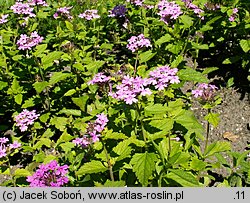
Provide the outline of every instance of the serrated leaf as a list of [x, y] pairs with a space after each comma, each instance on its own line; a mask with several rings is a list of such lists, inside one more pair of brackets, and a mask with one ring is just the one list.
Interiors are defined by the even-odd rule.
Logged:
[[47, 138], [40, 138], [40, 140], [35, 144], [33, 148], [36, 149], [40, 149], [43, 145], [49, 148], [51, 147], [51, 143], [52, 143], [51, 139]]
[[30, 98], [27, 100], [25, 100], [24, 104], [20, 107], [25, 108], [36, 106], [35, 105], [33, 99], [34, 98]]
[[81, 116], [81, 111], [80, 110], [72, 109], [63, 109], [59, 111], [58, 114], [64, 114], [68, 115]]
[[125, 181], [120, 180], [122, 181], [113, 181], [107, 180], [103, 186], [104, 187], [124, 187], [126, 185]]
[[150, 50], [145, 52], [144, 52], [139, 55], [139, 59], [140, 63], [143, 63], [148, 61], [156, 55], [156, 53], [152, 53], [152, 51]]
[[102, 162], [94, 160], [91, 160], [93, 161], [84, 164], [76, 173], [76, 175], [82, 175], [96, 173], [104, 172], [108, 170], [108, 168], [103, 165]]
[[103, 137], [103, 140], [111, 139], [115, 140], [119, 140], [121, 139], [123, 140], [128, 138], [125, 134], [117, 132], [112, 132], [114, 131], [111, 130], [107, 131]]
[[73, 32], [74, 31], [73, 24], [68, 21], [65, 21], [65, 22], [67, 29]]
[[16, 177], [26, 177], [31, 175], [31, 174], [28, 170], [24, 169], [19, 169], [19, 168], [15, 170], [14, 175]]
[[126, 149], [130, 148], [129, 146], [130, 142], [129, 140], [125, 140], [123, 141], [118, 144], [118, 145], [113, 148], [113, 150], [117, 155], [121, 155], [129, 151]]
[[41, 81], [43, 82], [35, 82], [33, 85], [33, 86], [38, 94], [39, 94], [50, 84], [46, 81]]
[[61, 81], [66, 79], [67, 78], [72, 76], [72, 74], [70, 73], [56, 72], [54, 72], [49, 81], [49, 84], [52, 85], [57, 83]]
[[192, 47], [195, 49], [208, 50], [209, 48], [210, 47], [206, 44], [201, 44], [193, 42], [191, 42]]
[[9, 85], [8, 84], [7, 82], [0, 81], [0, 91]]
[[86, 66], [87, 70], [92, 73], [97, 73], [99, 68], [101, 68], [105, 63], [105, 61], [95, 61], [93, 62], [92, 62], [87, 65]]
[[46, 51], [47, 45], [48, 44], [40, 44], [42, 45], [37, 45], [36, 47], [36, 51], [32, 54], [37, 57], [39, 57], [43, 52], [44, 54], [45, 49]]
[[204, 74], [208, 74], [219, 69], [218, 67], [207, 67], [209, 68], [205, 68], [205, 69], [202, 73], [202, 74], [206, 75]]
[[184, 56], [180, 55], [178, 56], [177, 56], [175, 60], [171, 63], [171, 67], [173, 68], [177, 68], [179, 64], [183, 61], [183, 57]]
[[63, 52], [57, 51], [53, 51], [55, 52], [52, 52], [42, 57], [44, 58], [41, 59], [42, 65], [42, 67], [45, 69], [52, 65], [54, 61], [60, 59], [61, 55], [65, 53]]
[[191, 81], [203, 83], [208, 83], [209, 81], [202, 73], [195, 70], [191, 68], [187, 67], [186, 69], [181, 69], [183, 70], [178, 71], [177, 75], [179, 76], [180, 80]]
[[151, 105], [145, 107], [145, 112], [146, 116], [157, 114], [161, 114], [161, 115], [166, 113], [167, 112], [167, 108], [161, 104], [155, 104]]
[[243, 51], [246, 53], [250, 50], [250, 40], [240, 40], [240, 45]]
[[144, 153], [136, 153], [132, 158], [130, 163], [132, 164], [133, 168], [133, 172], [135, 172], [136, 176], [141, 184], [143, 185], [141, 186], [146, 186], [148, 185], [148, 181], [152, 174], [155, 169], [155, 163], [158, 159], [156, 155], [157, 154], [151, 153], [146, 152]]
[[210, 144], [206, 149], [204, 153], [204, 157], [208, 157], [220, 152], [229, 151], [231, 150], [231, 144], [229, 142], [217, 141], [217, 142]]
[[44, 123], [46, 123], [50, 116], [50, 113], [44, 113], [46, 114], [42, 114], [39, 118], [40, 121]]
[[65, 142], [67, 143], [62, 143], [59, 145], [62, 149], [63, 151], [67, 153], [68, 152], [72, 151], [72, 150], [75, 146], [75, 144], [71, 142]]
[[183, 24], [183, 27], [186, 28], [190, 28], [193, 24], [193, 18], [187, 15], [181, 15], [180, 18], [180, 22], [184, 23]]
[[64, 117], [53, 117], [52, 119], [51, 117], [50, 123], [51, 125], [55, 125], [55, 127], [61, 131], [64, 131], [66, 127], [66, 126], [69, 122], [69, 119]]
[[204, 170], [206, 166], [206, 162], [205, 162], [202, 160], [197, 159], [199, 158], [193, 157], [191, 162], [190, 163], [190, 168], [193, 170], [200, 171]]
[[160, 45], [166, 42], [167, 42], [171, 41], [172, 37], [170, 34], [166, 34], [163, 36], [154, 43], [159, 46]]
[[209, 114], [205, 116], [205, 120], [206, 120], [210, 123], [215, 127], [217, 127], [219, 123], [220, 120], [219, 115], [218, 113], [209, 113]]
[[19, 105], [21, 105], [23, 97], [23, 95], [21, 94], [17, 94], [16, 96], [15, 94], [14, 100], [15, 98], [15, 102]]
[[192, 173], [184, 171], [180, 169], [171, 170], [170, 168], [170, 172], [166, 175], [166, 177], [171, 179], [177, 182], [178, 183], [182, 186], [187, 187], [198, 187], [199, 185], [199, 183], [195, 176]]
[[82, 97], [76, 98], [72, 98], [73, 103], [79, 107], [82, 111], [85, 111], [87, 101], [89, 98], [89, 96], [87, 95], [83, 95]]
[[43, 132], [42, 138], [50, 138], [54, 135], [54, 131], [53, 133], [49, 127], [44, 133]]
[[67, 131], [65, 130], [57, 141], [56, 144], [57, 145], [61, 143], [63, 143], [71, 141], [74, 137], [67, 133]]

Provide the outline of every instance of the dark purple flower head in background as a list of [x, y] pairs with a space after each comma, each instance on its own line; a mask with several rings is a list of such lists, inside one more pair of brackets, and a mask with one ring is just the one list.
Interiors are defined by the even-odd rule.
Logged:
[[126, 9], [125, 5], [119, 5], [115, 6], [110, 12], [109, 10], [110, 14], [109, 16], [112, 17], [116, 17], [118, 18], [125, 17], [127, 11], [127, 7]]

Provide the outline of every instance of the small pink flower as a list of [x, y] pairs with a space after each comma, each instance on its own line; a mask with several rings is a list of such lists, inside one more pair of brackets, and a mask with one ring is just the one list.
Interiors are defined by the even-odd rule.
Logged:
[[9, 144], [10, 149], [16, 149], [20, 147], [21, 147], [21, 143], [17, 142], [19, 141], [14, 141], [13, 144]]

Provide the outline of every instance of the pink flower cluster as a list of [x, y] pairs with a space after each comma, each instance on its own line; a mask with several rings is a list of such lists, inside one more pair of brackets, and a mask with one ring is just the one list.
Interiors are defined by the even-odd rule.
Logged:
[[39, 36], [37, 32], [35, 31], [31, 33], [30, 37], [25, 34], [21, 34], [20, 38], [17, 42], [18, 48], [20, 50], [27, 50], [27, 49], [31, 50], [31, 48], [42, 42], [43, 38], [44, 37]]
[[26, 15], [28, 17], [33, 17], [37, 16], [33, 13], [34, 8], [32, 7], [30, 3], [24, 3], [17, 1], [19, 2], [17, 2], [12, 6], [9, 8], [14, 11], [13, 12], [20, 15], [23, 14], [21, 15]]
[[234, 22], [236, 17], [237, 17], [238, 10], [239, 9], [235, 8], [234, 7], [232, 15], [229, 17], [229, 21], [232, 22]]
[[28, 3], [33, 6], [39, 5], [42, 6], [47, 6], [49, 5], [45, 2], [47, 1], [41, 0], [28, 0]]
[[8, 151], [12, 149], [16, 149], [20, 147], [21, 147], [21, 145], [18, 141], [14, 141], [13, 144], [8, 144], [6, 143], [10, 140], [8, 138], [2, 137], [4, 138], [0, 138], [0, 158], [7, 156], [7, 151]]
[[140, 6], [146, 9], [151, 9], [155, 7], [151, 5], [148, 5], [144, 4], [144, 1], [146, 0], [127, 0], [127, 2], [131, 2], [129, 3], [133, 4], [137, 6]]
[[98, 11], [96, 10], [87, 10], [83, 13], [79, 14], [79, 18], [83, 18], [87, 20], [90, 20], [100, 18], [99, 14], [98, 16]]
[[171, 69], [170, 67], [166, 65], [167, 66], [162, 66], [157, 68], [157, 69], [150, 72], [149, 74], [150, 78], [149, 79], [152, 85], [154, 85], [156, 89], [161, 90], [165, 89], [170, 84], [176, 84], [180, 83], [179, 77], [176, 75], [178, 71], [178, 69], [176, 68]]
[[92, 80], [88, 82], [88, 85], [101, 84], [103, 84], [107, 82], [112, 78], [109, 76], [103, 75], [105, 74], [101, 72], [99, 73], [98, 73], [94, 76]]
[[21, 112], [21, 113], [16, 116], [15, 115], [16, 127], [17, 125], [20, 129], [22, 133], [23, 132], [27, 130], [28, 129], [28, 125], [32, 125], [37, 118], [41, 115], [37, 114], [36, 115], [36, 110], [29, 111], [25, 109]]
[[141, 34], [137, 36], [132, 36], [128, 41], [127, 48], [133, 52], [137, 51], [140, 48], [146, 47], [150, 47], [152, 46], [150, 40], [146, 38], [145, 37], [143, 34]]
[[9, 15], [9, 14], [4, 14], [6, 15], [1, 15], [0, 22], [0, 24], [3, 24], [9, 21], [7, 19]]
[[165, 0], [161, 0], [158, 4], [158, 9], [160, 10], [158, 14], [159, 15], [161, 16], [161, 21], [165, 22], [164, 23], [168, 24], [170, 20], [175, 19], [176, 19], [183, 13], [180, 6], [174, 2], [169, 2]]
[[138, 101], [137, 97], [140, 95], [143, 96], [152, 94], [151, 90], [148, 88], [146, 87], [149, 85], [149, 81], [148, 79], [144, 79], [140, 77], [136, 76], [138, 77], [123, 76], [125, 77], [122, 79], [122, 83], [116, 86], [116, 92], [110, 92], [109, 95], [110, 96], [118, 100], [122, 100], [125, 101], [126, 104], [130, 104], [137, 103]]
[[193, 12], [199, 16], [199, 19], [200, 17], [203, 21], [204, 17], [204, 16], [200, 15], [205, 12], [196, 5], [192, 3], [192, 0], [183, 0], [183, 2], [185, 2], [186, 7], [189, 9], [193, 10]]
[[65, 165], [61, 166], [57, 163], [58, 162], [54, 160], [47, 164], [43, 164], [39, 165], [39, 169], [37, 169], [35, 173], [31, 176], [28, 176], [26, 180], [30, 183], [30, 187], [60, 187], [69, 182], [69, 180], [67, 176], [66, 175], [68, 172], [68, 165]]
[[215, 93], [218, 88], [214, 85], [203, 83], [199, 83], [201, 84], [198, 84], [196, 89], [192, 90], [192, 94], [195, 98], [199, 98], [204, 101], [212, 101], [214, 99]]
[[103, 113], [96, 115], [97, 118], [94, 123], [89, 122], [88, 125], [87, 132], [85, 136], [83, 137], [74, 139], [72, 142], [83, 147], [87, 147], [89, 144], [94, 143], [98, 141], [99, 141], [99, 137], [102, 135], [100, 133], [103, 131], [109, 120], [108, 120], [107, 116]]
[[73, 16], [71, 16], [70, 11], [71, 8], [72, 10], [72, 7], [60, 7], [62, 8], [58, 8], [56, 12], [53, 16], [55, 19], [59, 17], [59, 16], [64, 17], [70, 20], [73, 19]]

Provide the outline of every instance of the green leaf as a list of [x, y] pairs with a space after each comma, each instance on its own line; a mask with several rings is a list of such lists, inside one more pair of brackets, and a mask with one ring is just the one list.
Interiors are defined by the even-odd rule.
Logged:
[[44, 56], [43, 57], [41, 61], [42, 62], [42, 66], [45, 70], [46, 69], [53, 64], [54, 60], [56, 60], [60, 59], [61, 55], [65, 53], [63, 52], [57, 51], [53, 51], [55, 52], [52, 52]]
[[181, 69], [183, 70], [178, 71], [177, 75], [179, 76], [180, 80], [191, 81], [203, 83], [208, 83], [209, 81], [202, 73], [195, 70], [191, 68], [187, 67], [186, 69]]
[[209, 49], [209, 46], [206, 44], [201, 44], [193, 42], [191, 42], [191, 44], [194, 49], [198, 49], [207, 50]]
[[206, 162], [202, 161], [204, 160], [200, 160], [196, 157], [193, 157], [191, 162], [190, 163], [190, 168], [193, 170], [200, 171], [204, 170], [206, 166]]
[[65, 153], [72, 151], [72, 150], [75, 146], [75, 144], [71, 142], [68, 142], [60, 144], [60, 146], [64, 152], [67, 152]]
[[192, 173], [184, 171], [180, 169], [176, 169], [174, 170], [170, 169], [170, 171], [166, 176], [166, 177], [171, 179], [175, 181], [181, 185], [181, 186], [188, 187], [198, 187], [199, 185], [199, 183], [197, 179]]
[[68, 21], [65, 21], [66, 26], [68, 30], [74, 32], [73, 24]]
[[161, 104], [155, 104], [147, 106], [145, 108], [145, 116], [148, 116], [156, 114], [162, 114], [160, 115], [165, 114], [166, 114], [167, 110], [166, 106], [164, 106]]
[[72, 90], [68, 90], [64, 95], [65, 96], [71, 96], [76, 93], [76, 90], [74, 89], [70, 89]]
[[54, 131], [53, 133], [49, 127], [44, 133], [43, 132], [42, 138], [50, 138], [54, 135]]
[[206, 120], [210, 123], [215, 127], [217, 127], [219, 123], [220, 120], [219, 115], [218, 113], [209, 113], [209, 114], [205, 116], [205, 120]]
[[98, 69], [102, 67], [105, 63], [105, 61], [95, 61], [93, 62], [92, 62], [87, 65], [86, 66], [87, 70], [92, 73], [94, 73], [94, 74], [98, 72]]
[[208, 74], [219, 69], [218, 67], [209, 67], [205, 68], [205, 69], [202, 73], [202, 74], [206, 75], [204, 74]]
[[81, 111], [80, 110], [72, 109], [65, 109], [65, 108], [61, 110], [57, 113], [60, 114], [64, 114], [68, 115], [81, 116]]
[[61, 143], [63, 143], [71, 141], [74, 137], [67, 133], [67, 131], [65, 130], [57, 141], [56, 144], [57, 145]]
[[52, 119], [51, 117], [50, 123], [51, 125], [55, 125], [55, 127], [61, 131], [64, 131], [66, 127], [66, 126], [69, 122], [69, 119], [64, 117], [53, 117]]
[[166, 34], [163, 36], [154, 43], [159, 46], [160, 45], [166, 42], [170, 42], [172, 38], [173, 37], [169, 34]]
[[8, 84], [7, 82], [0, 81], [0, 91], [9, 85]]
[[36, 106], [35, 105], [33, 99], [34, 98], [29, 98], [29, 99], [25, 101], [23, 105], [20, 107], [25, 108]]
[[197, 136], [199, 136], [199, 138], [204, 139], [203, 135], [202, 135], [204, 130], [203, 127], [198, 121], [194, 115], [192, 111], [188, 111], [188, 110], [182, 114], [174, 118], [174, 120], [175, 122], [180, 124], [186, 128], [189, 132], [190, 133], [196, 133]]
[[38, 57], [42, 54], [43, 54], [47, 47], [47, 44], [40, 44], [42, 45], [37, 45], [36, 47], [36, 51], [32, 54], [37, 57]]
[[130, 141], [129, 140], [125, 140], [121, 142], [119, 144], [113, 148], [113, 151], [118, 155], [124, 154], [123, 153], [127, 150], [125, 149], [129, 148]]
[[26, 177], [31, 175], [31, 174], [28, 170], [24, 169], [19, 169], [19, 168], [15, 170], [14, 175], [16, 177]]
[[79, 107], [82, 111], [85, 111], [86, 106], [87, 102], [87, 101], [89, 98], [89, 96], [87, 95], [83, 95], [82, 97], [76, 98], [72, 98], [73, 103]]
[[46, 123], [50, 116], [50, 113], [44, 113], [46, 114], [42, 114], [39, 118], [40, 121], [44, 123]]
[[133, 168], [133, 172], [135, 172], [136, 176], [141, 184], [143, 185], [141, 186], [146, 186], [148, 185], [148, 181], [152, 174], [155, 169], [155, 162], [159, 159], [155, 156], [157, 155], [153, 153], [144, 152], [146, 153], [136, 153], [132, 158], [130, 163], [132, 164]]
[[171, 63], [171, 67], [173, 68], [177, 68], [179, 64], [183, 61], [183, 57], [184, 56], [180, 55], [178, 56], [177, 56], [175, 60]]
[[193, 18], [187, 15], [182, 15], [180, 18], [180, 22], [184, 23], [183, 24], [183, 28], [190, 28], [193, 24]]
[[113, 132], [112, 130], [108, 130], [103, 137], [103, 140], [111, 139], [116, 140], [121, 140], [119, 139], [123, 140], [128, 138], [125, 134], [117, 132]]
[[8, 89], [7, 94], [11, 95], [16, 94], [17, 94], [21, 93], [23, 88], [19, 85], [19, 80], [18, 82], [16, 78], [14, 78], [14, 81], [13, 79], [12, 84], [10, 88]]
[[243, 51], [246, 53], [250, 50], [250, 40], [240, 40], [240, 45]]
[[221, 141], [217, 141], [217, 142], [210, 144], [207, 148], [204, 153], [204, 157], [208, 157], [220, 152], [229, 151], [231, 150], [231, 144], [228, 142]]
[[51, 147], [51, 143], [52, 143], [51, 139], [47, 138], [40, 138], [40, 140], [35, 144], [33, 148], [36, 149], [40, 149], [43, 145], [49, 148]]
[[157, 53], [152, 53], [152, 51], [150, 50], [145, 52], [144, 52], [139, 55], [139, 59], [140, 63], [143, 63], [148, 61], [153, 58], [156, 54]]
[[122, 181], [113, 181], [107, 180], [103, 186], [104, 187], [124, 187], [126, 185], [125, 181], [120, 180]]
[[44, 82], [35, 82], [33, 85], [33, 86], [38, 94], [39, 94], [50, 84], [46, 81], [42, 81]]
[[16, 103], [20, 105], [21, 105], [23, 97], [23, 95], [21, 94], [17, 94], [17, 96], [16, 94], [14, 98]]
[[64, 80], [69, 77], [72, 77], [72, 74], [70, 73], [56, 72], [55, 71], [49, 81], [49, 84], [52, 85], [57, 83], [63, 80]]
[[102, 162], [94, 160], [91, 160], [93, 161], [84, 164], [76, 173], [77, 177], [78, 175], [82, 175], [96, 173], [104, 172], [108, 170], [108, 168], [103, 165]]

